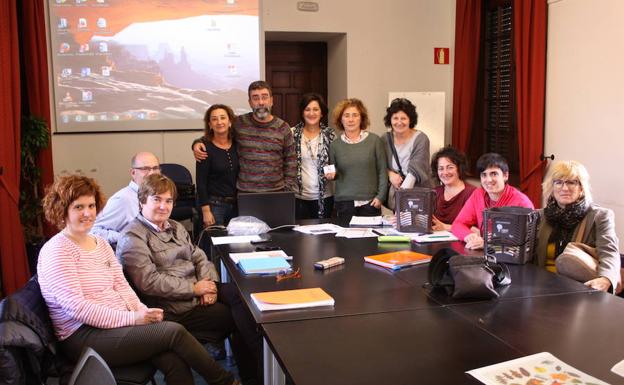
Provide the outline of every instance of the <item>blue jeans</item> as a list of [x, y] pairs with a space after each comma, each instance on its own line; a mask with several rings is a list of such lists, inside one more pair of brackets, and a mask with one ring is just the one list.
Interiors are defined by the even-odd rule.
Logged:
[[238, 215], [237, 205], [229, 203], [214, 201], [209, 201], [211, 211], [215, 220], [215, 225], [220, 225], [227, 226], [230, 220]]

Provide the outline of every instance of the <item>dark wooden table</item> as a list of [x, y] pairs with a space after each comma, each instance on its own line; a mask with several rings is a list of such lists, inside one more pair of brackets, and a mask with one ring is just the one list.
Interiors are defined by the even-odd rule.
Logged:
[[447, 308], [463, 317], [471, 324], [477, 325], [489, 333], [522, 352], [522, 356], [548, 351], [563, 361], [593, 376], [611, 384], [624, 384], [624, 379], [610, 371], [614, 364], [624, 359], [624, 299], [610, 294], [595, 291], [588, 293], [576, 293], [473, 304], [455, 306]]
[[[301, 278], [284, 280], [278, 283], [275, 276], [246, 276], [229, 258], [228, 253], [252, 251], [255, 246], [247, 244], [220, 246], [222, 253], [222, 260], [228, 271], [229, 280], [236, 284], [258, 324], [318, 318], [406, 310], [440, 306], [440, 304], [428, 297], [421, 289], [404, 280], [397, 278], [396, 272], [364, 262], [363, 256], [387, 251], [404, 249], [405, 245], [396, 244], [389, 247], [378, 247], [376, 238], [349, 239], [337, 238], [332, 234], [320, 235], [307, 235], [290, 230], [271, 233], [271, 244], [280, 246], [287, 254], [293, 256], [292, 268], [300, 268]], [[251, 293], [279, 290], [306, 288], [320, 287], [335, 299], [335, 306], [295, 310], [260, 312], [253, 303], [250, 297]], [[315, 270], [313, 266], [314, 262], [334, 256], [345, 257], [345, 264], [326, 270]], [[426, 265], [422, 267], [426, 272]]]
[[444, 307], [415, 310], [344, 317], [266, 324], [262, 327], [279, 361], [295, 384], [299, 385], [386, 384], [476, 384], [480, 383], [464, 372], [472, 369], [520, 357], [520, 352], [472, 324], [461, 319]]
[[[567, 363], [613, 384], [624, 383], [624, 379], [608, 372], [608, 368], [624, 357], [624, 337], [621, 325], [624, 318], [624, 300], [592, 291], [580, 283], [556, 275], [532, 265], [510, 266], [513, 284], [500, 290], [501, 299], [491, 301], [469, 300], [454, 300], [445, 293], [422, 287], [427, 280], [427, 265], [392, 271], [364, 262], [363, 256], [409, 248], [408, 244], [378, 244], [376, 238], [344, 239], [332, 235], [307, 235], [288, 230], [272, 232], [269, 244], [281, 247], [287, 254], [293, 256], [292, 266], [301, 270], [302, 277], [277, 283], [274, 276], [245, 276], [229, 257], [227, 253], [252, 251], [256, 246], [247, 244], [226, 245], [217, 247], [230, 279], [236, 286], [265, 334], [265, 383], [284, 384], [283, 367], [295, 384], [465, 384], [478, 383], [464, 371], [548, 350]], [[259, 312], [249, 297], [252, 292], [321, 287], [336, 300], [335, 306], [297, 310]], [[313, 270], [313, 262], [333, 256], [345, 257], [346, 264], [324, 271]], [[416, 250], [430, 255], [444, 246], [466, 253], [461, 242], [425, 244]]]

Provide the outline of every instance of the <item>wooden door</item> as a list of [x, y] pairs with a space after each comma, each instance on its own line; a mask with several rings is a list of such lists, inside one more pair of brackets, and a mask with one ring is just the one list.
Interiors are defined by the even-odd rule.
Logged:
[[[273, 94], [273, 114], [285, 120], [292, 126], [296, 125], [300, 120], [298, 104], [302, 95], [308, 92], [317, 92], [327, 101], [327, 47], [325, 42], [287, 42], [267, 41], [265, 48], [265, 61], [266, 81], [272, 86]], [[323, 117], [325, 122], [327, 117]]]

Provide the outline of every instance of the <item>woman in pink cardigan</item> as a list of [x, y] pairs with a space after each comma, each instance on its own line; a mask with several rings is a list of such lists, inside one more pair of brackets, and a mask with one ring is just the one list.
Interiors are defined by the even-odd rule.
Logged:
[[[509, 173], [509, 168], [506, 159], [497, 153], [486, 153], [479, 158], [476, 165], [480, 178], [482, 187], [473, 192], [452, 224], [451, 230], [454, 235], [466, 242], [466, 249], [483, 249], [483, 240], [480, 230], [482, 226], [483, 216], [483, 210], [494, 207], [517, 206], [535, 208], [527, 196], [513, 187], [507, 184]], [[471, 227], [477, 227], [476, 232]]]

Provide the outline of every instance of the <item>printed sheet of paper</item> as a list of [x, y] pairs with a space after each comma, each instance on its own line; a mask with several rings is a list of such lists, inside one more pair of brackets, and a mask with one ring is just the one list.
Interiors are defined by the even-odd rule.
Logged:
[[247, 236], [231, 236], [211, 237], [214, 246], [215, 245], [231, 244], [238, 243], [247, 243], [253, 241], [261, 241], [261, 237], [258, 235], [251, 235]]
[[611, 368], [611, 371], [619, 375], [620, 376], [624, 377], [624, 360], [622, 360]]
[[329, 223], [324, 224], [320, 224], [299, 226], [296, 226], [293, 230], [306, 234], [317, 235], [333, 233], [338, 233], [344, 229], [340, 226]]
[[563, 362], [550, 353], [543, 352], [532, 355], [472, 370], [466, 372], [474, 377], [478, 380], [487, 385], [497, 385], [536, 384], [534, 385], [558, 384], [562, 385], [567, 384], [610, 385]]
[[336, 234], [336, 237], [354, 238], [377, 237], [377, 234], [373, 232], [372, 228], [346, 228]]

